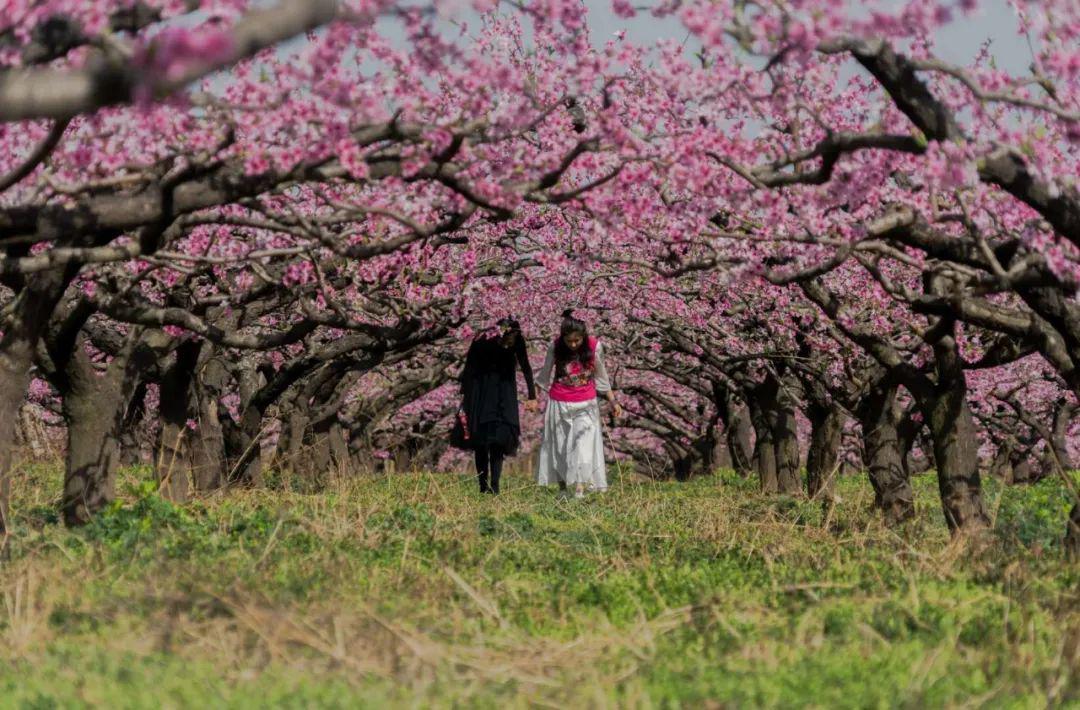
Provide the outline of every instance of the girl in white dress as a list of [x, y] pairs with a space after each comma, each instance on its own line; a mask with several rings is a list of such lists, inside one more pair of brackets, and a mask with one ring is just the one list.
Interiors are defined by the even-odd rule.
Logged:
[[559, 338], [549, 346], [543, 367], [537, 379], [537, 386], [549, 393], [536, 476], [540, 486], [556, 483], [564, 490], [571, 485], [577, 498], [583, 497], [586, 488], [596, 491], [606, 490], [607, 486], [598, 396], [603, 395], [614, 407], [615, 417], [623, 415], [620, 405], [616, 403], [605, 366], [603, 344], [588, 335], [585, 323], [573, 316], [572, 309], [564, 312]]

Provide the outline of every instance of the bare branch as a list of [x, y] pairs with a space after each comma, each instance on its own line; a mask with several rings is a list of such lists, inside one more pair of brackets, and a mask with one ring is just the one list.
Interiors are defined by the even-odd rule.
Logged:
[[0, 193], [18, 183], [33, 172], [35, 168], [39, 165], [48, 157], [58, 144], [71, 119], [63, 118], [55, 121], [52, 127], [47, 135], [22, 164], [18, 166], [5, 176], [0, 176]]
[[0, 75], [0, 122], [45, 118], [63, 119], [106, 106], [132, 102], [139, 91], [146, 89], [157, 99], [171, 94], [203, 76], [227, 67], [268, 47], [332, 21], [338, 14], [337, 0], [283, 0], [277, 6], [253, 10], [240, 19], [233, 29], [233, 50], [216, 62], [195, 62], [178, 77], [168, 79], [143, 75], [128, 63], [101, 57], [85, 69], [27, 69], [13, 70]]

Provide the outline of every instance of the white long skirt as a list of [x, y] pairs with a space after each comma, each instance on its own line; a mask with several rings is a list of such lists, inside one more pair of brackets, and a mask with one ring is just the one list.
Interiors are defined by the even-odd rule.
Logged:
[[583, 402], [565, 402], [550, 400], [547, 405], [536, 475], [538, 485], [550, 485], [562, 481], [573, 487], [579, 483], [596, 490], [605, 490], [607, 486], [605, 463], [599, 408], [597, 398]]

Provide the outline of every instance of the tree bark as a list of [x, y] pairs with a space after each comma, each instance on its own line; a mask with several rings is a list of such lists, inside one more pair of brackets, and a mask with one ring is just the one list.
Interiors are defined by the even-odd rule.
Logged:
[[920, 439], [920, 434], [924, 428], [923, 423], [913, 413], [918, 410], [912, 410], [905, 413], [900, 419], [897, 426], [899, 447], [906, 477], [910, 479], [912, 475], [924, 472], [928, 468], [919, 468], [929, 462], [929, 454], [927, 454], [925, 463], [916, 460], [913, 452], [915, 445]]
[[[956, 320], [950, 317], [942, 317], [936, 320], [931, 319], [926, 341], [933, 345], [935, 377], [931, 388], [922, 381], [916, 383], [912, 392], [929, 428], [943, 510], [950, 533], [988, 528], [990, 521], [982, 499], [978, 454], [979, 445], [973, 415], [967, 401], [967, 387], [964, 361], [959, 352]], [[946, 293], [949, 287], [942, 275], [937, 273], [923, 273], [925, 291], [935, 295]]]
[[713, 454], [713, 458], [716, 464], [717, 468], [734, 470], [733, 462], [730, 449], [726, 437], [726, 429], [724, 442], [718, 442], [717, 446]]
[[1066, 472], [1076, 468], [1069, 453], [1067, 445], [1068, 431], [1078, 408], [1066, 401], [1062, 400], [1056, 403], [1052, 425], [1052, 439], [1049, 443], [1056, 470]]
[[0, 536], [9, 529], [10, 476], [12, 472], [17, 414], [25, 399], [30, 379], [30, 371], [38, 343], [52, 313], [77, 269], [69, 268], [35, 275], [18, 296], [12, 313], [0, 341]]
[[24, 403], [19, 412], [19, 428], [21, 432], [21, 445], [28, 447], [34, 461], [44, 461], [49, 460], [51, 448], [49, 447], [44, 424], [34, 417], [38, 416], [31, 411], [31, 405]]
[[1080, 502], [1073, 506], [1067, 522], [1064, 543], [1065, 550], [1068, 558], [1073, 561], [1080, 561]]
[[809, 402], [807, 406], [807, 416], [811, 423], [811, 432], [807, 460], [807, 492], [810, 499], [822, 498], [826, 499], [831, 498], [834, 484], [839, 468], [840, 448], [844, 417], [838, 406], [824, 406], [820, 403]]
[[776, 455], [777, 451], [775, 435], [776, 380], [771, 376], [747, 393], [746, 401], [750, 412], [750, 417], [755, 433], [755, 443], [753, 455], [754, 468], [758, 473], [761, 490], [766, 493], [779, 493], [779, 482]]
[[351, 470], [352, 466], [351, 456], [349, 450], [344, 429], [340, 422], [335, 420], [331, 424], [327, 433], [330, 450], [330, 454], [335, 468], [338, 473], [345, 473]]
[[776, 402], [774, 425], [778, 489], [781, 494], [798, 495], [802, 493], [802, 484], [800, 470], [800, 449], [798, 439], [796, 421], [796, 405], [794, 391], [794, 383], [785, 378], [781, 385]]
[[155, 461], [155, 474], [162, 493], [166, 498], [179, 502], [188, 501], [193, 480], [193, 443], [196, 433], [189, 425], [189, 420], [195, 420], [194, 410], [196, 404], [193, 391], [195, 371], [202, 345], [199, 341], [187, 341], [177, 348], [173, 364], [166, 370], [160, 385], [160, 402], [159, 413], [161, 424]]
[[203, 383], [204, 367], [214, 357], [212, 346], [202, 341], [192, 341], [181, 344], [176, 350], [175, 360], [162, 376], [160, 413], [162, 424], [154, 458], [157, 481], [167, 484], [162, 488], [165, 495], [180, 500], [190, 497], [192, 491], [209, 492], [222, 487], [225, 482], [225, 457], [224, 436], [218, 413], [219, 392]]
[[191, 440], [191, 458], [194, 484], [197, 491], [206, 492], [217, 490], [225, 485], [225, 461], [224, 436], [219, 417], [218, 403], [201, 387], [200, 382], [196, 379], [193, 392], [196, 402], [197, 426]]
[[308, 464], [304, 472], [309, 475], [320, 477], [327, 475], [336, 468], [338, 463], [335, 459], [333, 446], [331, 440], [332, 420], [324, 420], [307, 427], [304, 437], [306, 454]]
[[966, 388], [962, 375], [946, 389], [939, 389], [925, 405], [925, 413], [933, 441], [934, 456], [937, 467], [939, 490], [946, 521], [951, 532], [989, 527], [989, 519], [981, 495], [981, 481], [978, 466], [978, 439], [972, 414], [966, 400]]
[[134, 466], [142, 462], [142, 442], [138, 428], [146, 413], [145, 400], [148, 382], [141, 377], [127, 407], [120, 430], [120, 463], [124, 466]]
[[125, 392], [125, 373], [129, 354], [115, 356], [103, 376], [97, 374], [80, 339], [64, 371], [66, 386], [61, 389], [63, 413], [68, 432], [62, 512], [65, 523], [70, 526], [83, 525], [114, 498], [116, 469], [119, 463], [119, 434], [129, 394]]
[[758, 474], [761, 491], [767, 493], [775, 493], [779, 491], [779, 484], [776, 457], [776, 449], [773, 429], [760, 407], [751, 406], [751, 417], [753, 421], [755, 433], [755, 445], [753, 455], [753, 465]]
[[685, 482], [690, 478], [691, 466], [691, 459], [687, 456], [676, 456], [672, 461], [672, 470], [675, 480], [681, 482]]
[[895, 407], [896, 385], [885, 382], [877, 382], [860, 402], [857, 411], [863, 431], [864, 455], [871, 484], [875, 492], [875, 506], [881, 510], [887, 525], [893, 526], [914, 517], [914, 495], [903, 466], [899, 442]]
[[211, 428], [209, 439], [204, 440], [207, 445], [214, 445], [220, 432], [222, 448], [222, 485], [231, 484], [257, 486], [262, 483], [261, 435], [264, 411], [262, 399], [254, 402], [253, 393], [258, 389], [257, 374], [251, 366], [240, 365], [240, 373], [237, 384], [240, 397], [240, 421], [236, 422], [230, 417], [221, 413], [218, 403], [229, 390], [233, 379], [232, 372], [238, 369], [228, 362], [222, 353], [216, 352], [201, 361], [199, 372], [199, 391], [204, 398], [200, 402], [200, 411]]
[[732, 469], [740, 476], [747, 477], [754, 471], [751, 456], [753, 449], [751, 441], [752, 426], [746, 408], [739, 403], [734, 394], [729, 388], [713, 383], [714, 402], [725, 430], [725, 439]]
[[304, 436], [309, 423], [306, 413], [300, 405], [294, 398], [286, 404], [289, 413], [282, 424], [282, 429], [277, 446], [275, 466], [293, 472], [299, 472], [304, 460]]
[[250, 406], [244, 409], [239, 426], [232, 430], [232, 436], [226, 438], [226, 449], [229, 461], [228, 478], [229, 483], [257, 487], [262, 484], [261, 430], [264, 418], [262, 409]]
[[998, 443], [996, 451], [989, 468], [989, 474], [993, 477], [997, 478], [1007, 485], [1013, 483], [1013, 465], [1012, 461], [1014, 448], [1014, 439], [1010, 435], [1001, 439]]
[[8, 330], [0, 343], [0, 536], [10, 530], [9, 508], [11, 479], [14, 455], [17, 415], [24, 400], [29, 384], [29, 373], [37, 336], [32, 333], [18, 333]]

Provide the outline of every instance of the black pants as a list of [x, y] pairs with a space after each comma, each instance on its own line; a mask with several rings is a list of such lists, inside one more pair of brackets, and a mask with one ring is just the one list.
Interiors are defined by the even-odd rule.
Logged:
[[497, 445], [488, 445], [475, 449], [475, 462], [479, 480], [479, 484], [481, 493], [499, 494], [499, 483], [505, 454], [502, 448]]

